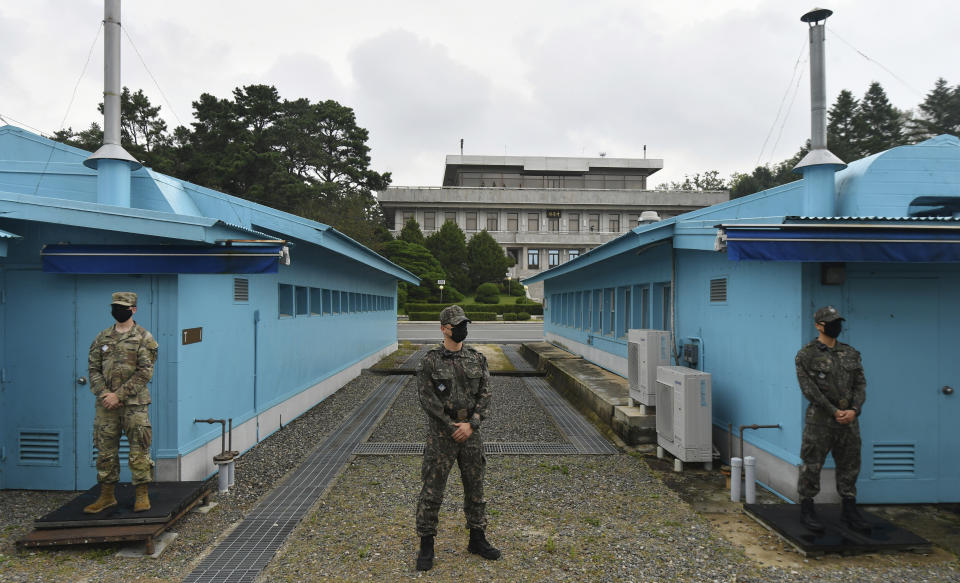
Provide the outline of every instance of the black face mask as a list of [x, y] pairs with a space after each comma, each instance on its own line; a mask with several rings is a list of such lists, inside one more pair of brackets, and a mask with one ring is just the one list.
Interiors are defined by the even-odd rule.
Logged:
[[467, 326], [468, 322], [464, 321], [457, 325], [452, 327], [451, 332], [451, 338], [454, 342], [458, 343], [463, 342], [467, 335]]
[[132, 310], [128, 307], [120, 305], [115, 304], [111, 306], [111, 313], [114, 319], [119, 323], [125, 322], [131, 318], [133, 314]]
[[824, 323], [824, 334], [831, 338], [837, 338], [840, 334], [842, 330], [842, 320], [839, 319]]

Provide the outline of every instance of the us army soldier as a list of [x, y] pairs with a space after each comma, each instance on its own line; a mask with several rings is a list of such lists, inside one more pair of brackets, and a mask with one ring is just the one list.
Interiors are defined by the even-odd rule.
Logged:
[[116, 505], [115, 486], [119, 478], [119, 444], [122, 432], [126, 434], [129, 444], [129, 465], [136, 490], [134, 512], [141, 512], [150, 509], [148, 485], [153, 478], [153, 462], [150, 456], [152, 429], [148, 413], [151, 398], [147, 384], [151, 380], [159, 346], [151, 334], [132, 319], [137, 310], [137, 295], [132, 292], [114, 292], [112, 296], [111, 313], [117, 323], [99, 333], [92, 343], [89, 352], [89, 367], [90, 389], [96, 398], [94, 428], [94, 443], [98, 450], [96, 465], [100, 494], [95, 502], [84, 508], [84, 512], [94, 514]]
[[805, 417], [801, 451], [802, 462], [798, 479], [798, 492], [801, 499], [801, 515], [803, 524], [812, 531], [821, 532], [825, 529], [816, 514], [813, 501], [820, 489], [820, 473], [827, 453], [832, 451], [836, 464], [836, 488], [842, 499], [842, 520], [852, 528], [865, 531], [870, 527], [856, 509], [856, 481], [860, 470], [861, 456], [861, 443], [858, 420], [865, 398], [866, 382], [859, 352], [849, 345], [837, 341], [844, 319], [834, 306], [826, 306], [817, 310], [814, 316], [815, 326], [819, 333], [818, 338], [805, 345], [797, 354], [795, 359], [798, 381], [803, 394], [809, 402]]
[[434, 538], [437, 531], [438, 517], [449, 473], [454, 462], [458, 463], [464, 490], [464, 512], [470, 533], [468, 551], [494, 561], [501, 556], [500, 551], [489, 544], [485, 537], [486, 519], [483, 487], [485, 460], [480, 428], [488, 410], [491, 394], [488, 387], [489, 375], [486, 359], [483, 354], [470, 347], [464, 346], [469, 320], [460, 306], [453, 305], [443, 309], [440, 315], [440, 326], [443, 337], [442, 344], [428, 351], [418, 366], [417, 375], [419, 401], [428, 418], [428, 427], [421, 471], [422, 485], [416, 512], [416, 530], [420, 538], [420, 548], [416, 564], [417, 570], [424, 571], [432, 569], [434, 557]]

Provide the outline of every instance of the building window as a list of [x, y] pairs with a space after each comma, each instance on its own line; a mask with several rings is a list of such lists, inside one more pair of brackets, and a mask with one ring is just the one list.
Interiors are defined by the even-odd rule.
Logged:
[[444, 213], [445, 218], [445, 222], [451, 222], [456, 223], [457, 218], [456, 213], [455, 211], [448, 211]]
[[528, 269], [539, 269], [539, 249], [528, 249], [527, 253]]
[[414, 219], [414, 215], [413, 211], [403, 211], [402, 214], [402, 226], [405, 226], [409, 221]]
[[641, 329], [650, 329], [650, 290], [649, 286], [642, 286], [640, 296], [640, 325]]
[[324, 315], [328, 315], [332, 313], [331, 290], [327, 289], [322, 289], [322, 312]]
[[559, 250], [555, 249], [549, 249], [548, 252], [548, 267], [554, 267], [559, 265]]
[[436, 213], [433, 211], [424, 211], [424, 230], [429, 230], [431, 231], [436, 229]]
[[662, 329], [667, 330], [671, 329], [671, 301], [672, 303], [671, 289], [671, 285], [664, 285], [662, 288], [662, 305], [663, 309], [662, 314]]
[[605, 332], [612, 336], [615, 335], [616, 323], [616, 315], [615, 290], [612, 288], [607, 288], [606, 293], [608, 303], [609, 323], [609, 327]]
[[592, 306], [593, 318], [592, 316], [593, 324], [593, 328], [594, 332], [599, 333], [601, 332], [602, 313], [602, 290], [598, 289], [593, 291], [593, 302]]
[[507, 218], [507, 232], [518, 232], [518, 213], [514, 212], [510, 212], [506, 214]]
[[575, 318], [573, 324], [575, 328], [580, 329], [582, 328], [583, 315], [582, 304], [582, 292], [577, 291], [574, 295], [574, 302]]
[[625, 288], [623, 294], [623, 328], [621, 331], [620, 336], [622, 337], [626, 336], [628, 329], [632, 326], [631, 317], [631, 292], [630, 288]]
[[588, 214], [589, 230], [592, 232], [599, 232], [600, 228], [600, 214]]
[[532, 232], [539, 231], [539, 213], [528, 213], [528, 222], [527, 231]]
[[580, 250], [578, 249], [569, 249], [568, 252], [568, 260], [572, 260], [577, 258], [580, 254]]
[[610, 215], [608, 223], [610, 233], [611, 232], [616, 233], [620, 231], [620, 219], [619, 215]]
[[495, 212], [488, 212], [486, 222], [486, 230], [491, 232], [498, 231], [498, 222], [499, 214]]
[[323, 312], [322, 289], [310, 287], [310, 311], [311, 315], [321, 315]]
[[580, 232], [580, 213], [568, 213], [568, 232]]
[[294, 312], [293, 309], [294, 305], [293, 300], [293, 286], [288, 284], [278, 284], [278, 316], [281, 318], [288, 317], [292, 317]]
[[552, 216], [548, 218], [548, 230], [552, 232], [558, 232], [560, 229], [560, 216]]
[[640, 215], [636, 213], [631, 213], [627, 215], [628, 219], [628, 227], [631, 229], [636, 228], [639, 224]]
[[583, 321], [583, 330], [589, 331], [591, 327], [591, 299], [592, 291], [587, 291], [583, 293], [582, 301]]
[[466, 231], [477, 231], [477, 211], [466, 211]]

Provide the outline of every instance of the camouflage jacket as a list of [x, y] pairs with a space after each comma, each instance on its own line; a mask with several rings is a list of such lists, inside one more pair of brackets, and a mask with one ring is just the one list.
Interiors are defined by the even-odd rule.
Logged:
[[136, 324], [126, 333], [117, 332], [114, 326], [100, 332], [91, 345], [88, 356], [91, 393], [98, 397], [107, 392], [115, 392], [123, 405], [142, 405], [152, 403], [147, 383], [152, 379], [154, 365], [158, 352], [158, 345], [150, 332]]
[[795, 361], [798, 380], [803, 394], [810, 403], [807, 410], [806, 423], [826, 424], [835, 423], [834, 415], [837, 410], [856, 409], [858, 416], [865, 399], [866, 383], [860, 353], [849, 345], [839, 342], [832, 349], [816, 340], [805, 345], [797, 354]]
[[477, 350], [464, 345], [460, 351], [452, 352], [440, 345], [427, 352], [419, 364], [417, 370], [418, 396], [422, 408], [427, 413], [430, 429], [435, 432], [450, 436], [455, 430], [454, 422], [468, 422], [477, 431], [486, 416], [490, 401], [488, 365], [485, 356]]

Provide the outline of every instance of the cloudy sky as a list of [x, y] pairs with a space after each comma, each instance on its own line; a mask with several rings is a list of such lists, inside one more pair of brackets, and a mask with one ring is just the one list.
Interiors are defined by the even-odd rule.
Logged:
[[[370, 131], [374, 169], [393, 172], [395, 185], [438, 185], [445, 155], [458, 153], [461, 137], [467, 154], [642, 157], [663, 158], [665, 168], [651, 179], [653, 184], [716, 168], [723, 176], [791, 156], [809, 135], [809, 62], [806, 55], [807, 31], [799, 16], [815, 6], [811, 0], [528, 0], [465, 2], [430, 0], [273, 0], [269, 2], [204, 0], [151, 2], [124, 1], [123, 84], [145, 91], [171, 126], [192, 122], [192, 103], [203, 91], [226, 98], [236, 86], [255, 83], [275, 84], [284, 98], [335, 99], [355, 109], [359, 123]], [[7, 122], [48, 133], [65, 126], [84, 127], [97, 119], [96, 105], [102, 98], [102, 2], [98, 0], [32, 0], [0, 3], [0, 114]], [[829, 0], [825, 6], [835, 11], [827, 26], [827, 80], [829, 101], [844, 87], [861, 96], [871, 81], [880, 81], [896, 107], [915, 108], [939, 76], [959, 85], [960, 1]]]

